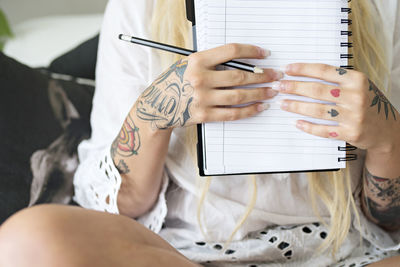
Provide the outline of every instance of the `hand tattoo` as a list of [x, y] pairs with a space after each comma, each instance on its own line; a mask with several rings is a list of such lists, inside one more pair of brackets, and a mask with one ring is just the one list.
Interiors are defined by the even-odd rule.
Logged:
[[342, 68], [337, 68], [336, 71], [340, 74], [338, 75], [343, 75], [347, 74], [347, 70]]
[[121, 129], [119, 135], [115, 139], [112, 144], [110, 152], [114, 163], [117, 168], [121, 174], [125, 174], [130, 171], [127, 165], [124, 160], [120, 159], [117, 165], [116, 162], [116, 156], [129, 157], [133, 155], [137, 155], [140, 147], [140, 141], [139, 128], [136, 127], [133, 120], [130, 115], [128, 115]]
[[376, 105], [378, 105], [378, 114], [379, 114], [381, 109], [381, 105], [383, 102], [386, 118], [386, 120], [388, 120], [389, 114], [389, 107], [391, 111], [395, 120], [397, 120], [396, 118], [395, 109], [389, 101], [385, 96], [376, 86], [372, 81], [369, 81], [369, 91], [373, 91], [375, 94], [375, 96], [372, 101], [371, 106], [372, 107]]
[[400, 177], [393, 179], [383, 178], [372, 175], [365, 167], [364, 172], [364, 192], [363, 203], [367, 211], [372, 218], [376, 220], [378, 224], [387, 229], [392, 230], [397, 230], [400, 226]]
[[[177, 126], [184, 126], [191, 116], [190, 111], [190, 106], [193, 100], [193, 88], [191, 84], [183, 79], [184, 74], [186, 70], [188, 62], [185, 60], [179, 60], [165, 72], [149, 87], [145, 90], [139, 99], [136, 112], [139, 118], [145, 121], [151, 122], [153, 126], [159, 129], [165, 129]], [[174, 74], [178, 79], [177, 81], [173, 79]], [[164, 86], [159, 86], [163, 83]], [[172, 77], [172, 79], [167, 79]]]
[[332, 109], [329, 111], [327, 112], [332, 116], [330, 117], [335, 117], [339, 115], [339, 112], [337, 110], [333, 109]]

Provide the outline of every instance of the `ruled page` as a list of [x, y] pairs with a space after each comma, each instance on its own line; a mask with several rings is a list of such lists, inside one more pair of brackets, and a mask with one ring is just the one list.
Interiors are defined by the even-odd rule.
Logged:
[[[340, 10], [347, 6], [347, 0], [196, 0], [196, 21], [198, 49], [203, 50], [229, 43], [249, 43], [271, 50], [273, 55], [265, 60], [243, 60], [256, 65], [267, 68], [277, 68], [294, 62], [321, 63], [339, 66], [348, 64], [346, 59], [341, 59], [341, 54], [347, 53], [347, 47], [342, 47], [341, 43], [347, 43], [347, 36], [341, 32], [347, 30], [347, 24], [342, 24], [341, 19], [347, 19], [347, 13]], [[313, 119], [280, 110], [277, 100], [282, 99], [301, 99], [307, 102], [314, 100], [282, 94], [269, 101], [271, 108], [252, 118], [232, 122], [208, 123], [203, 125], [204, 168], [206, 174], [269, 172], [313, 170], [321, 170], [345, 167], [345, 162], [338, 162], [338, 158], [345, 157], [345, 152], [338, 151], [338, 146], [345, 146], [345, 142], [313, 136], [298, 130], [295, 126], [297, 120], [302, 119], [317, 123], [334, 125], [333, 122]], [[292, 79], [310, 81], [310, 79], [298, 77], [285, 77], [285, 79]]]

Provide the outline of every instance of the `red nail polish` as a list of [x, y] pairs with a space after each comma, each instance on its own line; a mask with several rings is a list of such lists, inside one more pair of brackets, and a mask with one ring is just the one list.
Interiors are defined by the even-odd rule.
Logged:
[[329, 136], [334, 138], [338, 137], [338, 134], [335, 132], [331, 132], [330, 131]]
[[331, 90], [331, 95], [337, 98], [340, 96], [340, 89], [335, 89]]

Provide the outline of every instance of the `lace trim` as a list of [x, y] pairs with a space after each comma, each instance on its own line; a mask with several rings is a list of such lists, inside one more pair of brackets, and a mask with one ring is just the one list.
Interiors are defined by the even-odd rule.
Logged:
[[[76, 173], [74, 182], [75, 190], [74, 200], [83, 207], [100, 211], [103, 211], [115, 214], [119, 214], [119, 210], [117, 204], [118, 193], [121, 185], [121, 177], [117, 169], [114, 164], [110, 154], [110, 149], [108, 148], [101, 153], [94, 153], [94, 155], [101, 155], [100, 159], [95, 156], [83, 162]], [[165, 195], [169, 182], [168, 176], [166, 171], [164, 171], [162, 184], [158, 199], [152, 209], [147, 213], [136, 220], [141, 223], [146, 227], [156, 233], [160, 232], [165, 218], [167, 214], [167, 208]]]
[[111, 158], [109, 148], [107, 148], [99, 155], [102, 155], [100, 159], [97, 157], [89, 158], [79, 167], [74, 179], [75, 193], [74, 200], [83, 207], [116, 214], [120, 214], [117, 205], [117, 197], [121, 184], [121, 177]]

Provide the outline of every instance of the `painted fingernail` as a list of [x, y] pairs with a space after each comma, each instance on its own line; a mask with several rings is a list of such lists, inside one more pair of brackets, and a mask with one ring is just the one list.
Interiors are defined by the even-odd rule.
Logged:
[[275, 90], [267, 90], [266, 95], [268, 98], [271, 98], [276, 96], [279, 92]]
[[270, 108], [270, 104], [266, 103], [261, 103], [263, 104], [259, 104], [257, 107], [257, 109], [260, 113], [261, 112]]
[[271, 86], [272, 89], [275, 90], [279, 91], [281, 88], [281, 82], [277, 81], [276, 81], [272, 83]]
[[297, 121], [296, 126], [297, 128], [303, 130], [304, 128], [304, 123], [301, 121]]
[[287, 110], [289, 106], [289, 103], [286, 101], [282, 101], [280, 107], [282, 108], [280, 109]]

